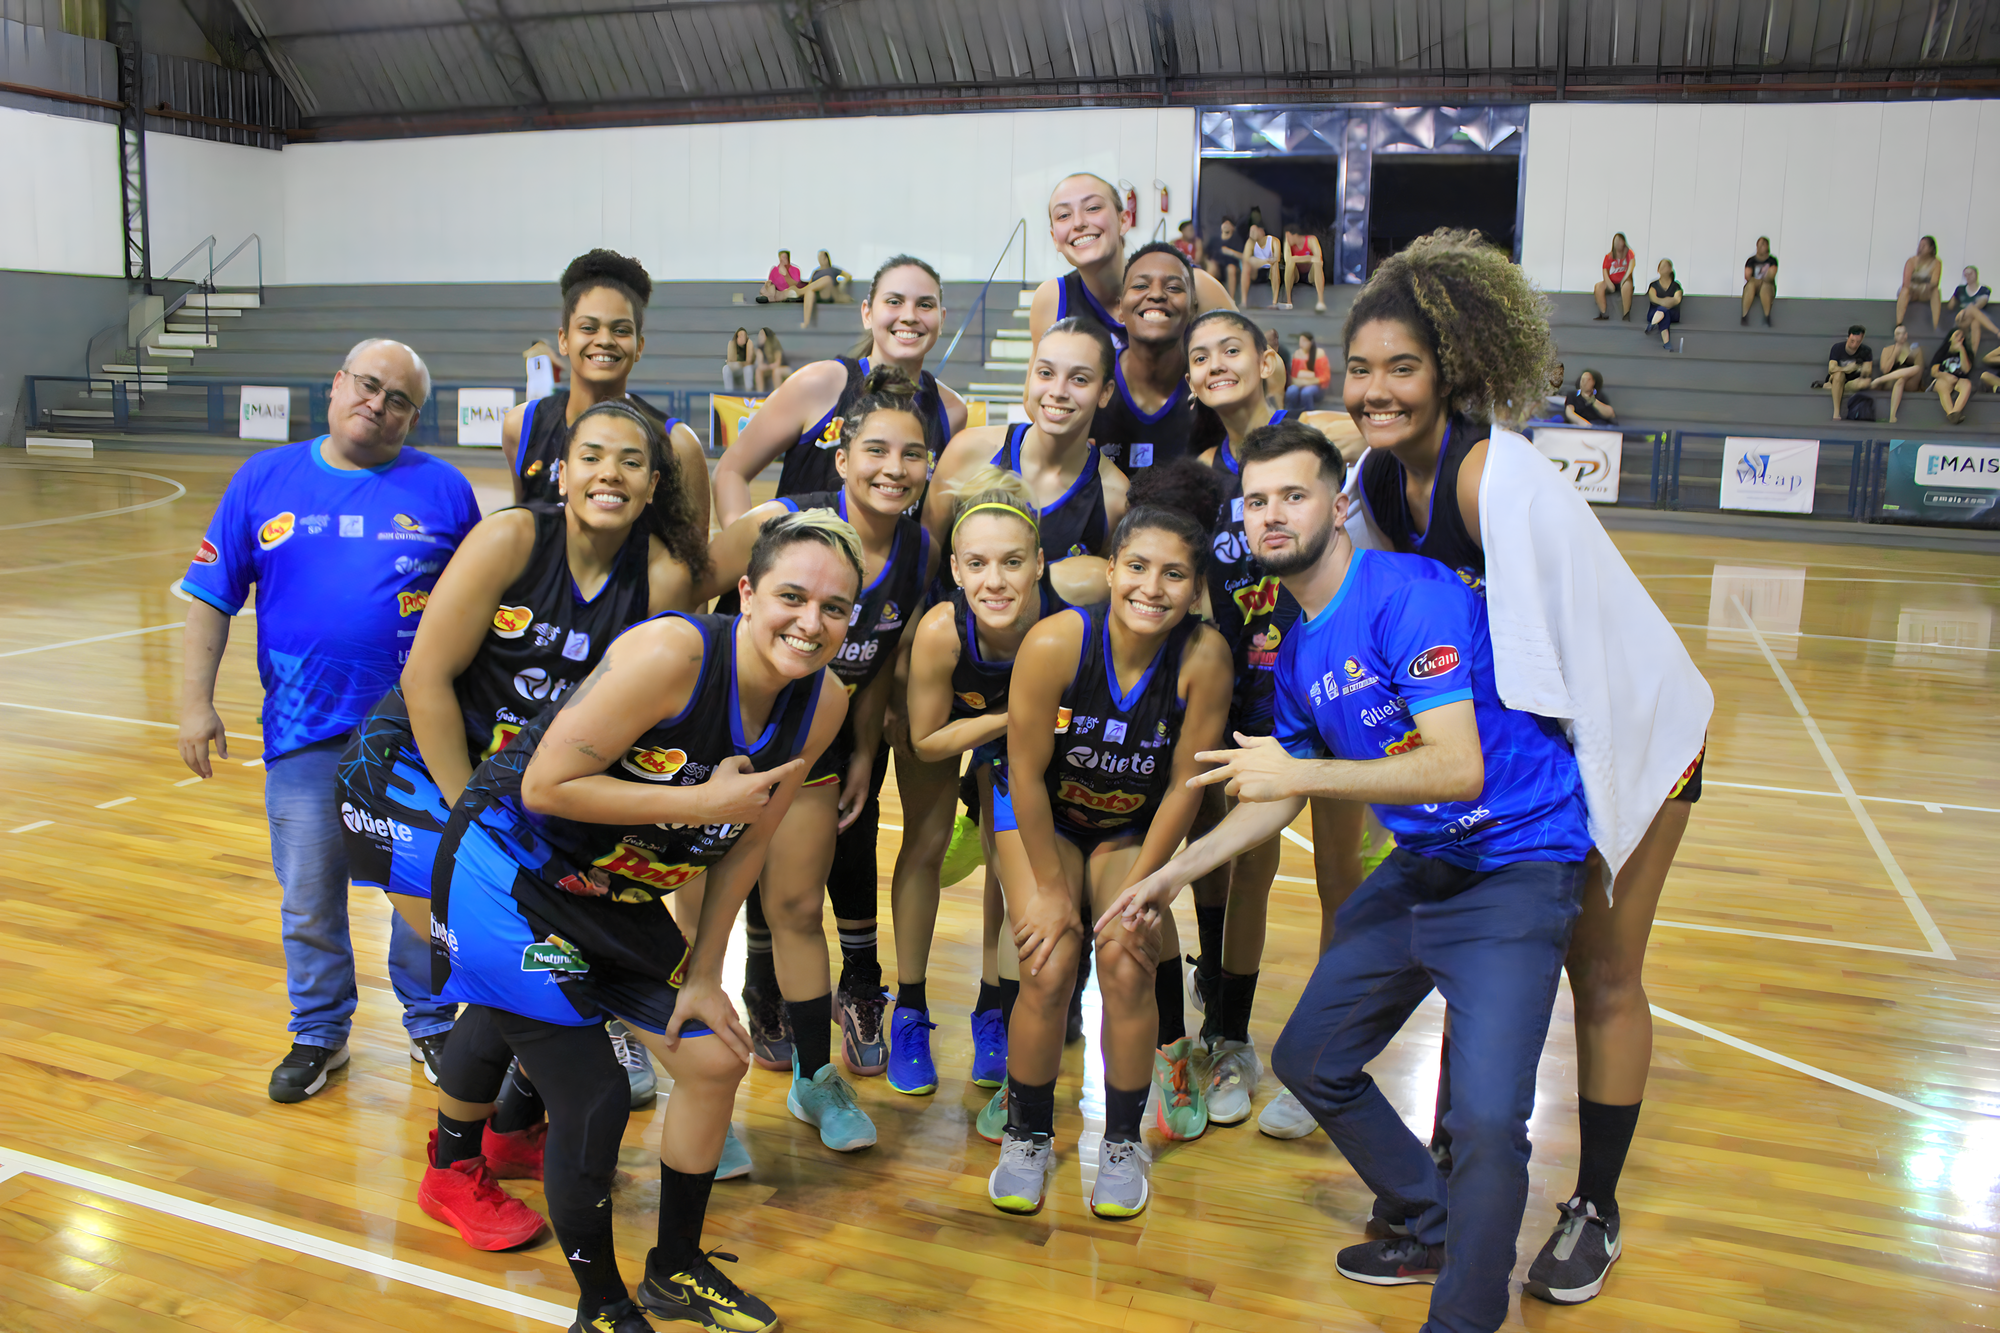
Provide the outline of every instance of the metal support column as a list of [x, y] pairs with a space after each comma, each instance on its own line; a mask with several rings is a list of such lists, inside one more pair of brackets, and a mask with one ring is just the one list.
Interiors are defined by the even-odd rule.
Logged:
[[132, 23], [120, 22], [112, 25], [112, 39], [117, 49], [119, 110], [119, 164], [123, 227], [124, 272], [128, 281], [143, 281], [145, 294], [153, 294], [146, 178], [143, 72], [140, 49]]

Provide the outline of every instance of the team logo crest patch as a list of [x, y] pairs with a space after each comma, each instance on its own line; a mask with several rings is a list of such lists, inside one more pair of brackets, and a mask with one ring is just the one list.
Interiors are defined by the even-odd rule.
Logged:
[[1344, 670], [1350, 679], [1360, 679], [1365, 673], [1365, 669], [1356, 657], [1348, 657], [1344, 664]]
[[655, 747], [632, 750], [622, 761], [623, 767], [650, 781], [664, 781], [672, 779], [686, 763], [687, 757], [684, 751], [678, 748], [665, 749]]
[[835, 447], [839, 444], [844, 424], [844, 418], [836, 416], [829, 420], [825, 429], [816, 442], [816, 447], [823, 449], [830, 449]]
[[401, 530], [414, 533], [421, 533], [425, 530], [420, 522], [407, 514], [398, 513], [393, 516], [393, 523]]
[[1059, 707], [1054, 728], [1055, 734], [1062, 734], [1069, 731], [1072, 718], [1072, 710], [1066, 707]]
[[579, 974], [588, 973], [589, 965], [575, 946], [558, 936], [551, 933], [544, 941], [527, 945], [522, 956], [521, 967], [523, 971]]
[[296, 523], [296, 515], [290, 511], [284, 511], [269, 520], [259, 529], [257, 540], [260, 548], [267, 551], [281, 544], [294, 534]]
[[986, 700], [982, 693], [975, 691], [968, 691], [957, 694], [957, 698], [968, 707], [975, 710], [984, 710], [986, 706]]
[[531, 607], [500, 605], [495, 611], [492, 627], [498, 638], [513, 639], [521, 637], [532, 623], [535, 614]]

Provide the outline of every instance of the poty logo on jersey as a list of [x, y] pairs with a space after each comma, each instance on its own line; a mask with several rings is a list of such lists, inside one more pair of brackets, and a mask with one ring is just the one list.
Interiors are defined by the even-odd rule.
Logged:
[[543, 942], [527, 944], [522, 955], [521, 969], [526, 972], [557, 972], [577, 974], [588, 973], [589, 965], [575, 945], [552, 933]]
[[263, 524], [257, 535], [258, 546], [262, 549], [268, 551], [281, 544], [292, 536], [295, 529], [296, 515], [290, 511], [285, 511], [273, 517]]
[[393, 516], [393, 521], [398, 528], [406, 532], [423, 533], [425, 530], [420, 522], [407, 514], [398, 513]]
[[678, 748], [667, 749], [654, 747], [631, 750], [621, 762], [625, 768], [650, 781], [666, 781], [676, 776], [687, 761], [686, 753]]
[[1248, 620], [1272, 612], [1275, 608], [1278, 596], [1279, 582], [1275, 576], [1267, 576], [1254, 583], [1234, 591], [1231, 595], [1244, 619]]
[[506, 639], [516, 639], [524, 634], [533, 620], [534, 613], [531, 607], [499, 605], [496, 609], [492, 622], [492, 629], [497, 636]]
[[398, 617], [405, 617], [422, 612], [427, 606], [428, 592], [423, 590], [405, 590], [397, 594]]
[[1421, 680], [1446, 674], [1457, 668], [1461, 660], [1459, 650], [1453, 645], [1439, 645], [1428, 648], [1414, 657], [1407, 668], [1407, 674], [1414, 679]]
[[[668, 864], [655, 860], [630, 844], [621, 842], [612, 852], [593, 863], [610, 874], [626, 877], [661, 893], [671, 892], [702, 874], [703, 867], [690, 864]], [[618, 900], [628, 900], [621, 893]]]
[[194, 559], [194, 563], [208, 565], [213, 565], [219, 561], [219, 552], [212, 542], [205, 538], [199, 544]]
[[1065, 779], [1059, 785], [1057, 798], [1060, 803], [1112, 814], [1128, 815], [1143, 807], [1146, 799], [1144, 795], [1121, 791], [1097, 792], [1071, 779]]
[[414, 842], [414, 833], [410, 827], [402, 823], [375, 815], [365, 810], [359, 809], [347, 802], [343, 802], [341, 808], [342, 822], [350, 832], [365, 833], [375, 837], [405, 843]]
[[969, 708], [976, 710], [984, 710], [986, 706], [986, 700], [982, 693], [975, 691], [959, 692], [956, 697]]
[[1072, 718], [1071, 709], [1059, 706], [1054, 727], [1054, 734], [1064, 734], [1070, 730]]
[[482, 760], [489, 758], [505, 748], [519, 733], [522, 727], [518, 724], [503, 722], [495, 724], [488, 745], [481, 756]]
[[1384, 746], [1382, 752], [1387, 757], [1411, 751], [1422, 746], [1424, 742], [1420, 732], [1413, 728], [1406, 730], [1400, 738]]

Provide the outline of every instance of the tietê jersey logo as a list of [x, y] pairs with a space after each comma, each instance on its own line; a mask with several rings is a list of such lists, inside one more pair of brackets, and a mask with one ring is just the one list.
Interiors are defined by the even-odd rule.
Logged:
[[286, 541], [295, 531], [296, 517], [292, 511], [284, 511], [269, 520], [259, 529], [257, 540], [260, 548], [267, 551], [272, 549]]
[[665, 749], [655, 747], [631, 750], [621, 762], [626, 769], [649, 781], [667, 781], [676, 776], [687, 760], [685, 752], [678, 748]]
[[497, 636], [506, 639], [516, 639], [524, 634], [533, 621], [535, 613], [531, 607], [502, 605], [497, 607], [493, 617], [492, 628]]
[[208, 565], [213, 565], [219, 561], [219, 552], [212, 542], [205, 538], [199, 543], [193, 563]]
[[428, 592], [421, 590], [411, 591], [407, 590], [397, 593], [398, 617], [405, 617], [422, 612], [427, 606]]
[[1454, 670], [1459, 666], [1461, 659], [1459, 650], [1453, 645], [1438, 645], [1426, 649], [1412, 659], [1406, 671], [1412, 679], [1423, 680], [1446, 674]]

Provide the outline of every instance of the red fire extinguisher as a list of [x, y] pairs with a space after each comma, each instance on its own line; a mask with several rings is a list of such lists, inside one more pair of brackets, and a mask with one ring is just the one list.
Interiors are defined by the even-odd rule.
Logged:
[[1163, 182], [1156, 180], [1155, 184], [1159, 189], [1159, 205], [1161, 214], [1166, 216], [1170, 211], [1170, 199], [1168, 186]]
[[1131, 185], [1127, 183], [1124, 194], [1124, 212], [1136, 221], [1138, 205], [1136, 191]]

